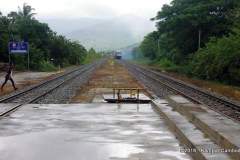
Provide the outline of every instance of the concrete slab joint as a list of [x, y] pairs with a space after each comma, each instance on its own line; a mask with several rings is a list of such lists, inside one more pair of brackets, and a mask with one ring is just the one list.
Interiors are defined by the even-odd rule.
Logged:
[[215, 143], [220, 146], [220, 148], [216, 150], [212, 150], [212, 152], [221, 152], [226, 153], [233, 159], [239, 160], [240, 158], [240, 124], [214, 111], [203, 105], [195, 104], [185, 99], [184, 97], [180, 96], [169, 96], [167, 99], [171, 108], [172, 108], [189, 120], [193, 125], [199, 129], [206, 135]]

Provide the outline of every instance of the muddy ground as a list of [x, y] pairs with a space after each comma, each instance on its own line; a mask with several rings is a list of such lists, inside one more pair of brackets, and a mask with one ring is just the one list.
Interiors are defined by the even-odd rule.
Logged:
[[[51, 79], [58, 74], [60, 74], [66, 70], [64, 69], [62, 69], [62, 70], [54, 72], [14, 72], [13, 74], [13, 78], [15, 82], [16, 86], [19, 89], [17, 90], [22, 89], [31, 85], [37, 84], [45, 80], [47, 80]], [[4, 87], [2, 92], [0, 88], [0, 96], [2, 96], [10, 93], [15, 91], [12, 86], [11, 82], [9, 80]], [[0, 87], [1, 87], [5, 79], [5, 72], [0, 72]]]

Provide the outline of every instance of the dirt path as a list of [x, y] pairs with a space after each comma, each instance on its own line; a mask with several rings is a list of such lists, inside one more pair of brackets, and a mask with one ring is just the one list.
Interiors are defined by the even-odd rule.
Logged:
[[129, 73], [124, 67], [117, 63], [112, 59], [109, 59], [105, 64], [95, 71], [89, 82], [84, 87], [80, 88], [78, 92], [75, 97], [72, 98], [72, 102], [75, 103], [89, 103], [93, 101], [93, 100], [96, 96], [100, 96], [103, 94], [112, 93], [112, 88], [143, 88]]
[[[45, 80], [50, 79], [55, 75], [58, 73], [56, 72], [20, 72], [22, 73], [18, 73], [14, 74], [13, 78], [16, 84], [16, 87], [19, 89], [21, 89], [27, 86], [34, 85], [32, 84], [37, 84]], [[0, 96], [2, 96], [8, 94], [12, 92], [14, 92], [14, 90], [10, 81], [8, 81], [6, 85], [4, 87], [3, 91], [0, 90]], [[2, 74], [0, 78], [0, 86], [1, 86], [5, 78], [3, 77], [6, 75]]]

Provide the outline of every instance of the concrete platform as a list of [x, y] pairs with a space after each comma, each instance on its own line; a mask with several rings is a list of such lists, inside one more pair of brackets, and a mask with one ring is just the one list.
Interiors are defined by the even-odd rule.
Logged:
[[15, 108], [17, 108], [15, 107], [19, 104], [0, 104], [0, 119], [2, 115], [6, 112]]
[[[193, 159], [200, 160], [227, 160], [231, 159], [229, 155], [221, 152], [222, 148], [209, 138], [205, 136], [205, 133], [198, 129], [194, 124], [190, 123], [186, 117], [182, 115], [171, 107], [166, 100], [161, 100], [157, 99], [153, 101], [153, 103], [155, 105], [155, 109], [160, 113], [165, 120], [169, 127], [182, 144], [183, 144], [182, 151], [183, 152], [189, 153], [193, 158]], [[180, 98], [183, 103], [185, 104], [185, 101], [184, 101]]]
[[208, 136], [217, 144], [227, 153], [234, 159], [240, 160], [240, 123], [232, 120], [206, 107], [207, 106], [193, 104], [193, 103], [180, 96], [169, 96], [168, 100], [171, 106], [177, 111], [183, 115], [204, 133]]
[[168, 129], [163, 120], [152, 108], [151, 104], [136, 105], [138, 104], [85, 104], [45, 105], [29, 104], [21, 108], [7, 117], [0, 120], [0, 160], [51, 160], [55, 159], [60, 160], [127, 160], [137, 160], [141, 159], [146, 160], [186, 160], [191, 158], [185, 153], [180, 153], [181, 148], [176, 138]]

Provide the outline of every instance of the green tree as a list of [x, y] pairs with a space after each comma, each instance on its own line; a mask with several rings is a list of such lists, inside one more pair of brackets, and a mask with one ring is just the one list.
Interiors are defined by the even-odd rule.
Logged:
[[143, 55], [151, 59], [151, 60], [155, 60], [153, 59], [157, 58], [158, 44], [157, 46], [158, 40], [158, 34], [157, 32], [153, 32], [149, 34], [144, 38], [144, 39], [140, 46], [140, 48], [143, 53]]
[[29, 19], [33, 19], [35, 17], [33, 16], [37, 14], [32, 12], [32, 11], [36, 10], [29, 5], [25, 3], [24, 3], [22, 8], [18, 7], [18, 13], [17, 14], [19, 18]]
[[0, 18], [0, 57], [1, 61], [8, 61], [8, 44], [10, 37], [11, 34], [9, 30], [9, 26], [11, 22], [10, 21], [7, 16], [3, 16], [1, 13]]
[[84, 63], [90, 63], [102, 57], [102, 55], [94, 50], [93, 48], [90, 48], [86, 55]]
[[173, 61], [181, 64], [188, 55], [198, 50], [199, 46], [199, 37], [201, 42], [200, 44], [202, 48], [210, 39], [210, 37], [221, 37], [230, 33], [233, 23], [233, 17], [232, 11], [239, 6], [239, 2], [236, 0], [173, 0], [170, 5], [164, 5], [161, 11], [159, 11], [156, 17], [151, 20], [156, 21], [161, 49], [161, 52], [158, 54], [166, 55], [170, 55]]
[[150, 58], [161, 67], [165, 68], [170, 66], [174, 70], [186, 73], [190, 73], [195, 76], [206, 79], [222, 81], [232, 83], [239, 84], [240, 70], [239, 72], [240, 64], [239, 58], [240, 22], [240, 1], [236, 0], [173, 0], [170, 5], [164, 5], [162, 8], [152, 20], [156, 22], [157, 30], [151, 33], [145, 37], [140, 46], [140, 48], [144, 56]]
[[[31, 69], [38, 70], [43, 70], [54, 69], [53, 64], [57, 66], [59, 65], [63, 66], [70, 65], [74, 65], [83, 63], [87, 54], [86, 50], [80, 43], [70, 40], [63, 36], [59, 35], [51, 30], [48, 25], [49, 24], [39, 22], [34, 16], [37, 13], [33, 13], [34, 9], [28, 4], [24, 3], [22, 7], [19, 7], [17, 12], [15, 11], [10, 12], [7, 16], [0, 14], [0, 62], [8, 62], [8, 41], [25, 41], [29, 42], [30, 46], [30, 58], [31, 62], [30, 65]], [[12, 55], [11, 58], [16, 62], [17, 68], [22, 69], [26, 68], [27, 55]], [[50, 63], [50, 60], [53, 60], [53, 63]]]
[[240, 39], [240, 30], [234, 34], [230, 34], [232, 35], [218, 39], [215, 38], [210, 41], [205, 47], [198, 51], [194, 57], [192, 63], [191, 61], [192, 73], [193, 75], [206, 79], [215, 80], [219, 80], [225, 82], [231, 83], [240, 84], [240, 45], [239, 47]]

